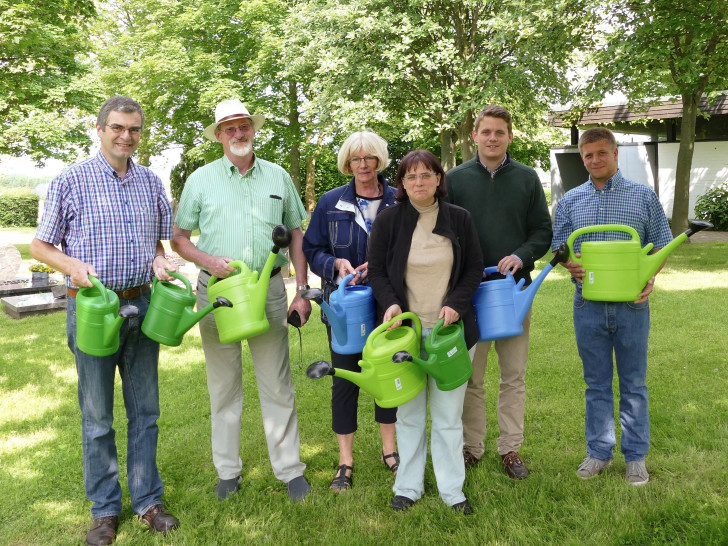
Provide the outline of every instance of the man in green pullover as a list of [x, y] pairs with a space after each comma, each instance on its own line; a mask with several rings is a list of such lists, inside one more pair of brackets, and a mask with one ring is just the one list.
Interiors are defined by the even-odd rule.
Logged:
[[[507, 150], [513, 139], [511, 115], [504, 107], [490, 104], [476, 118], [472, 135], [478, 149], [476, 157], [447, 172], [448, 193], [445, 199], [470, 211], [477, 228], [485, 266], [497, 266], [498, 272], [488, 276], [487, 280], [500, 278], [511, 271], [516, 281], [522, 278], [530, 285], [534, 262], [548, 252], [552, 235], [552, 224], [543, 189], [537, 174], [533, 169], [511, 159]], [[494, 341], [500, 369], [500, 387], [498, 399], [498, 422], [500, 431], [497, 446], [508, 477], [521, 480], [530, 474], [519, 452], [524, 438], [525, 378], [531, 314], [530, 308], [523, 323], [523, 335]], [[491, 341], [478, 342], [473, 364], [474, 370], [467, 388], [463, 411], [464, 453], [466, 468], [474, 466], [483, 455], [486, 430], [484, 377]]]

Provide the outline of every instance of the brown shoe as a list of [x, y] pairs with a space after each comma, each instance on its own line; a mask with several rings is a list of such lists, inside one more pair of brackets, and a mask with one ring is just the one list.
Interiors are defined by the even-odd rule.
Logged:
[[523, 479], [529, 475], [529, 471], [525, 465], [525, 464], [518, 452], [513, 451], [501, 456], [507, 474], [510, 478], [517, 479]]
[[161, 503], [153, 506], [141, 517], [141, 521], [153, 532], [161, 532], [164, 536], [168, 532], [179, 527], [180, 524], [179, 520], [169, 513]]
[[480, 459], [478, 458], [468, 451], [464, 451], [463, 456], [465, 465], [465, 469], [468, 470], [472, 468], [478, 464]]
[[94, 520], [92, 525], [86, 536], [86, 544], [92, 546], [107, 545], [112, 544], [115, 539], [118, 526], [118, 516], [106, 516]]

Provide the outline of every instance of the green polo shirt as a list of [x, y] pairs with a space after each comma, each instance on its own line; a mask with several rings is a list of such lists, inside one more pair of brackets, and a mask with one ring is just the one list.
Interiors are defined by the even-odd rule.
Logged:
[[[256, 157], [252, 166], [243, 177], [227, 157], [223, 157], [198, 169], [187, 178], [174, 222], [183, 230], [201, 229], [197, 248], [212, 256], [225, 256], [245, 262], [251, 270], [261, 270], [272, 248], [272, 232], [275, 225], [283, 224], [292, 229], [300, 227], [306, 212], [289, 174], [279, 166]], [[286, 259], [281, 252], [276, 260], [274, 268], [286, 264]]]

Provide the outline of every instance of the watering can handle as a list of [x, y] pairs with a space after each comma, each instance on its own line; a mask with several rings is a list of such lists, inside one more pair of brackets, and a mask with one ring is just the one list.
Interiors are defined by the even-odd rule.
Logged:
[[398, 320], [403, 320], [410, 319], [413, 321], [418, 338], [421, 338], [421, 323], [417, 315], [411, 312], [404, 312], [404, 313], [397, 315], [388, 321], [383, 323], [373, 330], [368, 338], [366, 343], [369, 344], [371, 339], [372, 339], [383, 332]]
[[[483, 271], [483, 277], [498, 272], [498, 270], [497, 266], [487, 266]], [[509, 270], [506, 274], [512, 276], [512, 272]]]
[[100, 293], [104, 297], [105, 303], [109, 303], [109, 297], [106, 289], [100, 281], [95, 277], [91, 275], [87, 275], [89, 279], [96, 288], [99, 289]]
[[609, 231], [620, 231], [625, 232], [631, 235], [633, 240], [640, 241], [639, 236], [636, 230], [630, 226], [618, 224], [605, 224], [603, 225], [596, 225], [583, 227], [576, 230], [568, 237], [567, 244], [572, 257], [574, 253], [573, 243], [579, 236], [590, 233]]
[[[242, 270], [242, 267], [245, 265], [243, 261], [239, 260], [235, 260], [228, 263], [229, 266], [237, 269]], [[213, 275], [208, 281], [208, 287], [207, 285], [208, 290], [218, 279], [219, 278]]]
[[352, 278], [353, 279], [356, 275], [354, 274], [350, 274], [345, 277], [342, 280], [339, 285], [337, 290], [341, 293], [339, 297], [344, 297], [346, 287]]
[[[166, 270], [169, 275], [176, 278], [181, 281], [182, 281], [185, 286], [187, 290], [187, 294], [190, 295], [192, 294], [192, 288], [190, 283], [188, 279], [184, 276], [177, 272]], [[156, 281], [156, 276], [155, 279]]]

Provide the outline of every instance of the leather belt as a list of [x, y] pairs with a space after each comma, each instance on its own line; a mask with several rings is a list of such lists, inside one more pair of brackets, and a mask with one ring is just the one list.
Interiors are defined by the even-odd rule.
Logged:
[[[144, 290], [150, 288], [150, 284], [146, 284], [134, 287], [120, 291], [114, 291], [120, 299], [124, 299], [128, 300], [133, 299], [140, 297]], [[73, 288], [67, 287], [67, 296], [71, 298], [75, 298], [77, 294], [78, 290]]]

